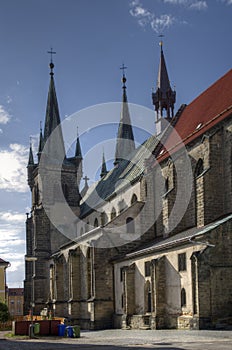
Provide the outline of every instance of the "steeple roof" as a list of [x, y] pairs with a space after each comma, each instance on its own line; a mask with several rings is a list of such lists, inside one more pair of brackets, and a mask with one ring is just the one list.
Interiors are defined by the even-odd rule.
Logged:
[[122, 106], [119, 126], [118, 129], [116, 145], [115, 158], [115, 163], [114, 161], [115, 166], [119, 162], [124, 159], [127, 159], [130, 153], [135, 150], [135, 147], [133, 131], [132, 129], [130, 116], [128, 103], [127, 99], [126, 88], [125, 82], [126, 84], [126, 78], [124, 72], [123, 74], [123, 79], [122, 77], [123, 87]]
[[29, 157], [28, 162], [28, 166], [34, 166], [34, 160], [32, 148], [31, 142], [30, 142]]
[[170, 89], [171, 89], [170, 83], [167, 70], [165, 59], [163, 51], [162, 44], [161, 45], [161, 53], [159, 67], [157, 83], [157, 89], [158, 87], [163, 94], [164, 94]]
[[172, 90], [170, 83], [167, 69], [163, 50], [163, 44], [161, 41], [160, 46], [161, 46], [160, 59], [158, 74], [157, 82], [156, 91], [152, 94], [153, 104], [157, 113], [157, 122], [162, 116], [163, 118], [163, 109], [165, 109], [167, 113], [167, 119], [169, 119], [174, 116], [174, 105], [176, 101], [176, 95], [175, 91]]
[[[58, 156], [60, 158], [61, 156], [65, 157], [65, 150], [63, 136], [62, 131], [60, 123], [61, 123], [59, 112], [58, 104], [55, 87], [53, 70], [54, 66], [53, 61], [50, 64], [50, 69], [51, 69], [50, 73], [51, 79], [50, 77], [50, 82], [47, 101], [46, 114], [45, 120], [43, 140], [44, 144], [47, 142], [53, 131], [57, 128], [56, 132], [51, 143], [50, 142], [49, 148], [51, 153], [54, 157]], [[60, 126], [59, 128], [56, 127]]]
[[107, 170], [105, 158], [104, 152], [103, 150], [102, 163], [102, 164], [100, 176], [101, 178], [107, 174], [108, 172]]
[[40, 161], [41, 152], [42, 154], [44, 144], [44, 140], [42, 132], [42, 128], [40, 126], [40, 132], [39, 141], [38, 154], [38, 158]]
[[79, 135], [78, 132], [78, 128], [77, 130], [77, 137], [76, 144], [75, 153], [75, 157], [78, 158], [83, 159], [82, 154], [80, 143]]

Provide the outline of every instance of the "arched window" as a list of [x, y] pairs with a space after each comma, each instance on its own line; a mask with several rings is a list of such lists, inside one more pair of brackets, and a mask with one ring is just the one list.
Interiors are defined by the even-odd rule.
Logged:
[[137, 202], [137, 198], [136, 194], [133, 194], [132, 198], [131, 199], [131, 205]]
[[145, 198], [147, 198], [148, 190], [147, 185], [147, 181], [144, 181], [144, 188]]
[[197, 163], [196, 165], [195, 172], [195, 177], [197, 177], [201, 175], [203, 173], [204, 169], [204, 164], [202, 159], [200, 158]]
[[94, 223], [94, 227], [98, 227], [99, 225], [98, 220], [99, 219], [95, 218]]
[[134, 228], [134, 219], [132, 217], [128, 217], [126, 220], [127, 229], [127, 233], [134, 233], [135, 229]]
[[89, 228], [89, 220], [85, 225], [85, 232], [88, 232]]
[[111, 220], [113, 220], [116, 216], [116, 210], [113, 206], [111, 213]]
[[186, 293], [185, 288], [182, 288], [181, 291], [181, 307], [185, 307], [186, 305]]
[[152, 304], [151, 291], [151, 285], [150, 281], [146, 281], [144, 289], [145, 305], [145, 311], [146, 313], [150, 313], [152, 308]]
[[169, 190], [169, 178], [166, 178], [165, 183], [165, 192], [166, 194]]
[[102, 212], [101, 215], [101, 226], [104, 226], [107, 222], [107, 216], [105, 212]]
[[195, 222], [197, 226], [199, 226], [204, 225], [205, 215], [204, 216], [205, 210], [204, 206], [205, 204], [204, 183], [204, 176], [202, 176], [204, 171], [204, 164], [202, 159], [200, 158], [197, 163], [195, 169], [195, 218]]
[[84, 234], [84, 230], [82, 226], [80, 230], [80, 235], [82, 236]]

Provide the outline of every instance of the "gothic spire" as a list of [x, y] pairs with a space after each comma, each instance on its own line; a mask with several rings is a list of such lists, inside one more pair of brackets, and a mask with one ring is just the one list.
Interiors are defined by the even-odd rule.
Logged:
[[119, 163], [120, 161], [124, 159], [128, 159], [129, 154], [135, 149], [134, 137], [131, 122], [128, 103], [127, 98], [126, 87], [126, 83], [127, 79], [126, 79], [124, 70], [127, 68], [123, 65], [121, 68], [123, 71], [122, 84], [123, 82], [122, 90], [123, 88], [122, 105], [119, 127], [118, 126], [118, 130], [116, 144], [115, 159], [114, 163], [115, 165]]
[[40, 133], [39, 140], [38, 155], [37, 153], [38, 157], [38, 160], [40, 160], [41, 154], [43, 150], [44, 142], [43, 133], [42, 135], [42, 130], [41, 121], [40, 124]]
[[105, 158], [104, 152], [103, 150], [102, 160], [102, 164], [100, 176], [101, 178], [105, 176], [108, 172], [107, 170]]
[[83, 159], [82, 157], [82, 153], [81, 149], [79, 136], [78, 129], [77, 127], [77, 137], [76, 144], [75, 153], [75, 157], [78, 158]]
[[163, 109], [165, 109], [167, 114], [166, 116], [169, 121], [171, 119], [170, 118], [174, 116], [174, 105], [176, 101], [176, 93], [171, 88], [167, 69], [163, 51], [163, 43], [161, 40], [160, 44], [161, 50], [160, 55], [160, 59], [158, 75], [156, 91], [152, 93], [153, 104], [155, 108], [157, 115], [157, 121], [163, 117]]
[[53, 68], [54, 70], [54, 65], [51, 58], [50, 67], [50, 82], [47, 101], [46, 114], [45, 120], [43, 140], [44, 144], [45, 144], [55, 129], [56, 131], [53, 138], [52, 137], [52, 142], [50, 142], [49, 148], [52, 156], [60, 158], [61, 157], [65, 158], [65, 150], [64, 143], [61, 126], [58, 104], [55, 87], [54, 79], [54, 75]]
[[30, 166], [34, 166], [34, 160], [32, 148], [32, 144], [30, 140], [29, 156], [28, 163], [28, 168]]

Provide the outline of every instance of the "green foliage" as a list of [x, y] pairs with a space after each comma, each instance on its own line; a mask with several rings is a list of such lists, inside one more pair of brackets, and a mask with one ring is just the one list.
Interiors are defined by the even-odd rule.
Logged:
[[0, 302], [0, 322], [5, 322], [9, 320], [10, 316], [7, 305], [4, 303]]

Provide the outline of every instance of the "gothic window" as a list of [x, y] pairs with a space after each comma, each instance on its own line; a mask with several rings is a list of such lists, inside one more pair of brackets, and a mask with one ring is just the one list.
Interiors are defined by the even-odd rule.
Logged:
[[98, 219], [96, 217], [94, 221], [94, 226], [95, 228], [99, 226]]
[[204, 169], [204, 164], [202, 159], [200, 158], [197, 163], [196, 165], [195, 172], [195, 177], [197, 177], [201, 175], [203, 173]]
[[186, 293], [185, 288], [182, 288], [181, 291], [181, 307], [185, 307], [186, 305]]
[[204, 177], [202, 176], [204, 172], [204, 164], [202, 159], [200, 158], [196, 164], [195, 173], [195, 222], [198, 227], [199, 226], [204, 224]]
[[133, 194], [132, 198], [131, 199], [131, 205], [137, 202], [137, 198], [136, 194]]
[[85, 225], [85, 232], [88, 232], [89, 228], [89, 223], [88, 221]]
[[133, 218], [129, 217], [126, 219], [127, 233], [134, 233], [134, 222]]
[[88, 248], [87, 257], [86, 256], [87, 268], [87, 298], [90, 298], [92, 295], [92, 267], [91, 256], [91, 252], [90, 248]]
[[113, 206], [111, 213], [111, 220], [113, 220], [116, 216], [116, 210]]
[[105, 212], [102, 212], [101, 215], [101, 226], [104, 226], [107, 222], [107, 216]]
[[144, 290], [145, 304], [145, 313], [150, 313], [151, 311], [151, 285], [150, 281], [146, 281]]
[[121, 307], [123, 310], [124, 306], [124, 295], [122, 293], [121, 298]]
[[182, 254], [178, 254], [178, 271], [186, 271], [186, 253], [180, 253]]
[[148, 191], [147, 186], [147, 181], [144, 181], [144, 186], [145, 198], [147, 198]]
[[145, 277], [147, 277], [151, 276], [151, 261], [146, 261], [144, 265], [145, 275]]
[[124, 281], [123, 280], [124, 267], [121, 267], [120, 270], [120, 282]]
[[165, 183], [165, 192], [166, 194], [169, 190], [169, 180], [170, 179], [166, 178]]

